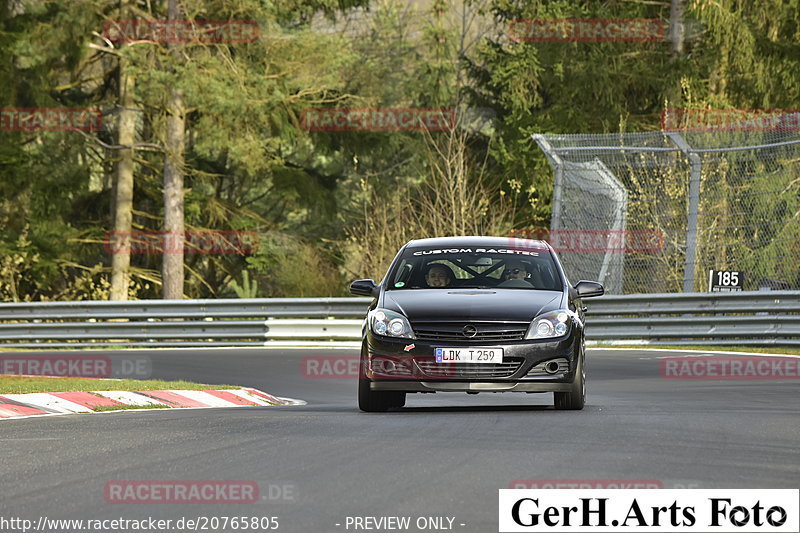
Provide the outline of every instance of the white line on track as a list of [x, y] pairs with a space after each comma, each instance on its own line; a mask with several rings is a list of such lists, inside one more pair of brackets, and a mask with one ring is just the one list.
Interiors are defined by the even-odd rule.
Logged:
[[[790, 354], [765, 353], [753, 352], [726, 351], [694, 350], [647, 348], [609, 348], [587, 347], [586, 351], [637, 351], [683, 353], [692, 354], [701, 354], [704, 356], [727, 355], [742, 355], [768, 357], [800, 358], [800, 355]], [[688, 355], [685, 357], [697, 357]], [[655, 357], [659, 359], [664, 357]]]
[[[44, 441], [63, 440], [59, 438], [0, 438], [0, 442], [4, 442], [27, 441]], [[23, 417], [18, 417], [21, 418]]]
[[[146, 348], [134, 347], [122, 349], [112, 349], [108, 350], [111, 354], [127, 352], [176, 351], [205, 351], [242, 350], [246, 351], [273, 350], [329, 350], [333, 349], [348, 350], [360, 348], [361, 342], [333, 342], [326, 343], [283, 345], [272, 344], [261, 346], [246, 346], [238, 347], [234, 346], [222, 347], [218, 346], [200, 347], [160, 347]], [[800, 354], [786, 354], [751, 352], [683, 349], [653, 348], [646, 345], [639, 347], [603, 347], [587, 346], [586, 350], [597, 351], [636, 351], [659, 352], [676, 352], [733, 355], [748, 355], [776, 357], [800, 357]], [[48, 350], [44, 346], [34, 351], [61, 352], [97, 352], [103, 350], [93, 349], [58, 350], [54, 349]], [[19, 350], [27, 352], [34, 350]]]
[[[302, 350], [329, 349], [349, 350], [361, 348], [361, 342], [342, 341], [325, 343], [326, 342], [303, 344], [270, 344], [259, 346], [211, 346], [205, 347], [201, 346], [187, 347], [152, 347], [108, 348], [104, 350], [112, 354], [128, 352], [178, 351], [205, 351], [240, 350], [244, 351], [273, 350]], [[68, 352], [85, 352], [90, 353], [103, 352], [104, 348], [66, 349], [48, 348], [44, 344], [41, 348], [26, 348], [15, 350], [0, 350], [0, 354], [7, 353]]]
[[[95, 416], [99, 415], [152, 412], [160, 412], [160, 413], [192, 410], [217, 409], [223, 410], [239, 408], [258, 408], [258, 406], [237, 405], [233, 405], [229, 407], [212, 407], [214, 406], [203, 407], [161, 408], [125, 409], [84, 413], [51, 413], [10, 417], [3, 418], [2, 421], [35, 418], [42, 418], [58, 416], [75, 415], [90, 415]], [[291, 398], [277, 397], [290, 403], [287, 405], [275, 405], [269, 406], [270, 409], [286, 407], [301, 406], [308, 405], [305, 401]], [[0, 439], [0, 442], [11, 440], [60, 440], [62, 439], [40, 438], [31, 438], [29, 439]]]

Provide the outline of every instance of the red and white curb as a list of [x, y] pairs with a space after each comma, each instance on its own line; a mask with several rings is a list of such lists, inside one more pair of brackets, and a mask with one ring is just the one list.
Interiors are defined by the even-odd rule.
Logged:
[[304, 405], [304, 401], [277, 397], [252, 388], [208, 390], [174, 390], [128, 391], [59, 392], [49, 393], [7, 394], [0, 395], [0, 419], [10, 419], [79, 413], [97, 413], [93, 409], [97, 407], [114, 407], [137, 406], [144, 408], [155, 405], [171, 408], [213, 408]]

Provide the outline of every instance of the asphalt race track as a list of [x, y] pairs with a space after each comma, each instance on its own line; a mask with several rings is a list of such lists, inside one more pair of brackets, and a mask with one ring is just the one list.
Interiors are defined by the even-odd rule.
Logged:
[[[153, 377], [252, 386], [276, 395], [303, 399], [309, 403], [303, 407], [179, 410], [51, 417], [1, 421], [0, 516], [30, 518], [164, 518], [228, 516], [278, 516], [281, 532], [346, 532], [346, 516], [391, 516], [454, 517], [453, 530], [473, 533], [497, 531], [497, 489], [506, 488], [515, 480], [648, 480], [666, 488], [798, 488], [800, 480], [800, 380], [704, 381], [670, 380], [661, 378], [659, 357], [677, 355], [662, 351], [589, 350], [587, 354], [588, 407], [579, 413], [552, 410], [552, 395], [498, 394], [462, 394], [410, 395], [406, 409], [384, 414], [365, 414], [357, 410], [355, 379], [306, 377], [309, 356], [351, 357], [356, 350], [215, 349], [114, 352], [112, 357], [150, 356]], [[104, 498], [104, 484], [116, 480], [252, 480], [259, 484], [262, 502], [254, 504], [109, 504]]]

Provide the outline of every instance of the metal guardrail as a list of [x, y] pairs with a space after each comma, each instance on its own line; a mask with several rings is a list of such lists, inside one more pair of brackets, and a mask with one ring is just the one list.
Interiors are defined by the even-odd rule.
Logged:
[[[159, 300], [117, 302], [99, 301], [27, 303], [0, 303], [0, 348], [24, 348], [182, 346], [261, 346], [286, 342], [359, 340], [363, 317], [371, 300], [367, 298], [303, 298], [299, 299], [250, 299], [165, 301]], [[634, 343], [685, 345], [800, 345], [800, 291], [766, 291], [762, 292], [616, 295], [587, 300], [587, 339], [603, 343]]]
[[610, 295], [594, 300], [587, 300], [587, 339], [600, 342], [626, 342], [671, 345], [800, 345], [800, 291], [758, 291], [754, 292], [650, 294], [628, 295]]
[[0, 303], [0, 321], [21, 320], [36, 320], [105, 319], [116, 318], [134, 320], [177, 318], [231, 318], [242, 317], [251, 318], [286, 317], [313, 318], [333, 317], [338, 318], [353, 318], [363, 315], [370, 302], [369, 298], [273, 298], [269, 299], [168, 300], [104, 301], [17, 303]]

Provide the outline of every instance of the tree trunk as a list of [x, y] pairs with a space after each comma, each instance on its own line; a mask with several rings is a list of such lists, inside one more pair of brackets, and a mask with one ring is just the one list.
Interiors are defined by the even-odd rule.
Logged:
[[[165, 245], [162, 266], [162, 298], [167, 299], [183, 299], [184, 271], [184, 179], [185, 115], [184, 92], [174, 86], [170, 90], [167, 112], [166, 152], [163, 181]], [[174, 20], [180, 15], [176, 0], [169, 0], [168, 20]], [[173, 54], [173, 58], [177, 59], [177, 54]]]
[[671, 48], [673, 55], [678, 56], [683, 54], [685, 33], [684, 30], [684, 22], [685, 0], [671, 0], [670, 9], [670, 32]]
[[[673, 60], [678, 60], [683, 56], [684, 52], [685, 29], [684, 24], [685, 0], [670, 0], [670, 24], [669, 29], [670, 47]], [[665, 89], [664, 95], [666, 100], [667, 111], [674, 113], [676, 109], [681, 108], [682, 92], [680, 82], [676, 82], [668, 85]]]
[[181, 299], [183, 295], [184, 271], [184, 200], [183, 196], [184, 132], [184, 110], [183, 91], [173, 88], [170, 92], [168, 110], [166, 143], [167, 147], [163, 177], [165, 243], [162, 267], [162, 293], [164, 299]]
[[[133, 197], [134, 168], [132, 148], [123, 148], [118, 151], [119, 159], [117, 164], [113, 206], [114, 232], [112, 247], [112, 272], [110, 300], [127, 300], [130, 277], [130, 261]], [[125, 64], [122, 60], [120, 65], [119, 102], [120, 106], [118, 132], [118, 146], [132, 146], [135, 140], [136, 114], [134, 107], [133, 89], [135, 84], [133, 77], [125, 72]]]

